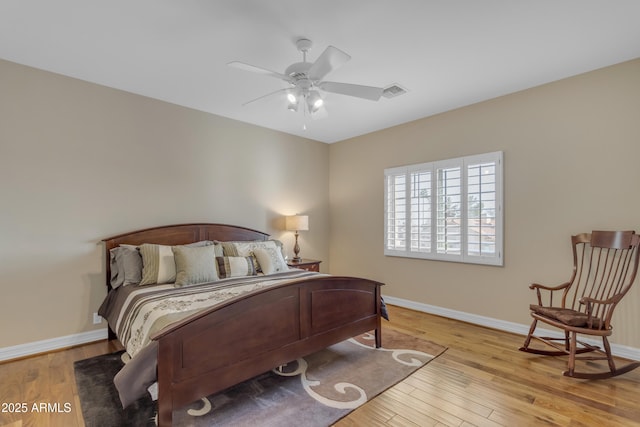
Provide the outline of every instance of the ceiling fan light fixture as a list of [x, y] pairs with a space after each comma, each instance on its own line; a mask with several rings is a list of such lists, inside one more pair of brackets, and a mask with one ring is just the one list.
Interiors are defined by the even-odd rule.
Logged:
[[[296, 46], [302, 54], [302, 62], [297, 62], [288, 66], [283, 73], [278, 72], [237, 61], [228, 62], [228, 65], [236, 68], [277, 78], [288, 83], [290, 87], [273, 92], [242, 104], [243, 106], [270, 96], [277, 95], [282, 103], [282, 94], [285, 95], [288, 110], [295, 112], [302, 112], [306, 118], [319, 119], [327, 117], [327, 111], [321, 93], [332, 93], [376, 101], [384, 94], [385, 89], [376, 87], [347, 83], [325, 81], [324, 77], [351, 59], [350, 55], [332, 46], [327, 46], [314, 62], [307, 62], [307, 54], [313, 43], [307, 38], [301, 38], [296, 41]], [[389, 89], [390, 94], [393, 89]]]
[[293, 91], [288, 91], [286, 97], [288, 102], [287, 109], [293, 112], [297, 112], [298, 110], [298, 105], [299, 103], [297, 94]]
[[324, 103], [323, 99], [317, 91], [312, 91], [307, 95], [306, 100], [307, 106], [310, 112], [313, 113], [317, 112], [323, 105]]

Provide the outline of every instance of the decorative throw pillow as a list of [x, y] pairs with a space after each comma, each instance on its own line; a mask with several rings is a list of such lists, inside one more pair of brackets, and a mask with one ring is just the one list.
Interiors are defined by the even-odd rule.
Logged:
[[113, 289], [121, 285], [128, 285], [140, 283], [142, 276], [142, 260], [140, 254], [135, 246], [129, 245], [122, 245], [110, 250], [111, 285]]
[[253, 252], [259, 264], [261, 269], [264, 274], [271, 274], [288, 270], [289, 268], [283, 257], [280, 249], [268, 248], [256, 248]]
[[[139, 246], [139, 251], [142, 258], [143, 267], [141, 285], [171, 283], [175, 282], [175, 261], [172, 249], [172, 246], [152, 244], [145, 243]], [[215, 242], [206, 240], [192, 243], [182, 246], [189, 247], [198, 247], [213, 246]]]
[[174, 255], [176, 275], [175, 282], [175, 286], [179, 287], [196, 284], [217, 281], [219, 278], [217, 272], [215, 261], [215, 250], [214, 246], [195, 247], [181, 246], [174, 246], [172, 249]]
[[239, 241], [223, 242], [221, 243], [223, 248], [224, 256], [245, 257], [251, 256], [256, 267], [257, 271], [261, 271], [260, 266], [257, 260], [254, 256], [253, 251], [258, 248], [278, 248], [274, 240], [268, 240], [264, 241], [260, 240], [258, 241]]
[[216, 257], [219, 277], [224, 278], [250, 276], [256, 275], [256, 270], [255, 265], [251, 256], [245, 257], [240, 257], [226, 256], [224, 257]]
[[143, 273], [140, 285], [174, 283], [175, 279], [175, 260], [171, 246], [163, 245], [149, 244], [144, 244], [140, 245], [139, 249], [143, 262]]
[[216, 257], [220, 257], [224, 256], [222, 243], [218, 241], [214, 241], [213, 244], [215, 251], [215, 253]]

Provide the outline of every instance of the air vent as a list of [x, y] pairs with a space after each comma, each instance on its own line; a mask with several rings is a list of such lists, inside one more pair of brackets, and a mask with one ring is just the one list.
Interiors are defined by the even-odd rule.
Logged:
[[385, 88], [384, 89], [382, 95], [387, 98], [391, 98], [396, 97], [403, 94], [407, 92], [407, 90], [397, 84], [394, 84]]

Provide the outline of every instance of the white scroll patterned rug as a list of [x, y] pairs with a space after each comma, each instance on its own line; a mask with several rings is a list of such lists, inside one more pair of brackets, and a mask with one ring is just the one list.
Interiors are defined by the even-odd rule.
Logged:
[[[347, 340], [289, 364], [280, 371], [273, 370], [219, 393], [203, 399], [173, 413], [173, 425], [182, 426], [329, 426], [359, 406], [405, 378], [443, 352], [446, 348], [431, 342], [387, 329], [383, 330], [383, 348], [374, 350], [373, 337], [368, 334]], [[149, 398], [141, 399], [123, 411], [112, 383], [113, 377], [122, 365], [119, 352], [76, 362], [75, 375], [86, 427], [137, 426], [155, 425], [155, 403]]]

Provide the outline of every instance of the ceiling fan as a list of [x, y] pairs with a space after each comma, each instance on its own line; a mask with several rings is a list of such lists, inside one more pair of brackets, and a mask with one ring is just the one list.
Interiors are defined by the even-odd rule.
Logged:
[[356, 97], [375, 101], [379, 100], [383, 93], [383, 88], [345, 83], [323, 81], [324, 77], [351, 59], [348, 54], [332, 46], [328, 46], [314, 62], [307, 62], [307, 54], [312, 46], [312, 42], [304, 37], [296, 41], [296, 47], [302, 54], [303, 60], [287, 67], [283, 74], [263, 68], [236, 61], [228, 63], [229, 66], [248, 71], [275, 77], [289, 83], [290, 87], [276, 91], [244, 103], [246, 105], [265, 98], [285, 94], [288, 104], [288, 109], [292, 111], [301, 111], [315, 119], [327, 116], [322, 92], [328, 92]]

